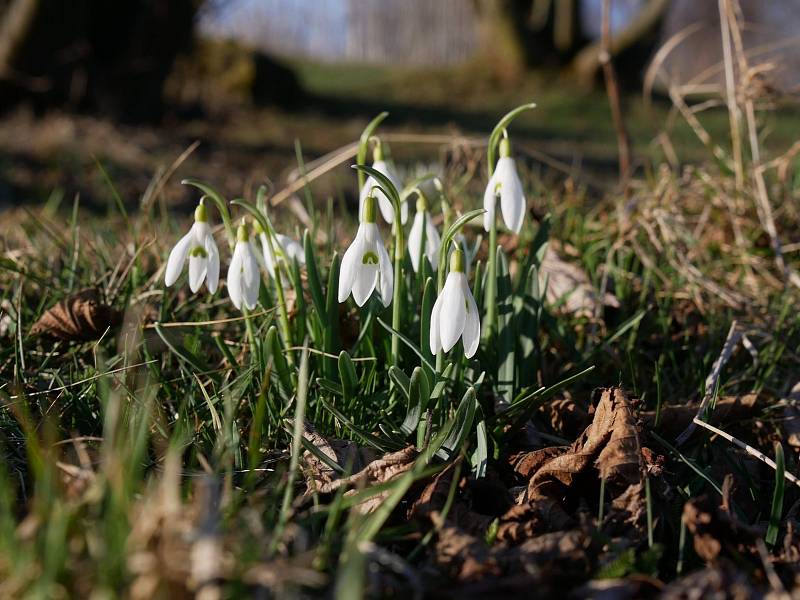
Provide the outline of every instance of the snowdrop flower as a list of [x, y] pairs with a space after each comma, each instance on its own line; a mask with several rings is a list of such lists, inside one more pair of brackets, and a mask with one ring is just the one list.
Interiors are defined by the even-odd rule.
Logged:
[[424, 256], [427, 257], [434, 271], [437, 269], [441, 243], [441, 239], [435, 226], [433, 225], [431, 215], [427, 210], [426, 201], [424, 197], [420, 195], [417, 201], [417, 211], [410, 232], [408, 240], [408, 249], [414, 271], [418, 272], [421, 265], [422, 235], [424, 229], [425, 235]]
[[[378, 181], [371, 176], [369, 176], [360, 192], [360, 200], [359, 213], [363, 214], [365, 199], [369, 196], [371, 192], [377, 197], [381, 213], [385, 222], [391, 225], [394, 221], [394, 209], [391, 201], [378, 186]], [[384, 160], [382, 145], [379, 143], [374, 150], [372, 167], [387, 177], [399, 192], [402, 190], [402, 185], [394, 172]], [[402, 224], [406, 224], [408, 217], [408, 209], [407, 202], [403, 201], [401, 207], [401, 220]]]
[[274, 278], [275, 274], [275, 267], [279, 261], [289, 265], [296, 259], [300, 265], [305, 265], [305, 252], [303, 247], [300, 243], [288, 236], [275, 232], [273, 242], [276, 247], [277, 259], [273, 256], [272, 249], [266, 234], [257, 222], [255, 226], [262, 250], [261, 254], [257, 256], [267, 270], [270, 276]]
[[351, 293], [358, 306], [363, 306], [378, 285], [383, 305], [388, 307], [392, 300], [393, 288], [393, 268], [387, 252], [382, 242], [376, 222], [376, 200], [374, 195], [370, 195], [365, 199], [362, 219], [354, 240], [343, 256], [339, 278], [338, 301], [343, 303]]
[[247, 226], [243, 223], [237, 228], [237, 239], [227, 276], [227, 287], [232, 302], [237, 309], [242, 309], [242, 303], [248, 309], [253, 309], [257, 303], [260, 284], [260, 275], [256, 255], [250, 242]]
[[177, 280], [182, 272], [184, 263], [188, 256], [189, 262], [189, 283], [192, 293], [197, 292], [205, 279], [209, 293], [214, 294], [217, 288], [219, 279], [219, 253], [208, 223], [208, 214], [202, 199], [195, 210], [195, 221], [188, 233], [180, 239], [170, 252], [165, 273], [165, 283], [167, 287], [172, 286]]
[[448, 351], [462, 338], [465, 356], [469, 358], [475, 354], [480, 340], [480, 320], [477, 307], [464, 272], [464, 252], [457, 245], [450, 258], [450, 270], [444, 286], [433, 307], [430, 326], [430, 347], [432, 354], [437, 354], [439, 350]]
[[489, 231], [495, 218], [496, 195], [500, 196], [501, 210], [504, 222], [507, 228], [515, 233], [519, 233], [525, 215], [526, 203], [521, 184], [511, 152], [510, 141], [505, 137], [500, 144], [500, 157], [497, 162], [494, 172], [487, 185], [484, 196], [484, 207], [486, 211], [484, 215], [484, 230]]

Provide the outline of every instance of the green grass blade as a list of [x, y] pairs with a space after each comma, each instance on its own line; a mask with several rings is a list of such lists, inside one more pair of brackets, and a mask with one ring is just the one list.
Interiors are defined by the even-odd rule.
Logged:
[[777, 541], [783, 508], [784, 499], [785, 477], [785, 462], [783, 449], [781, 442], [775, 442], [775, 461], [776, 467], [775, 482], [769, 524], [765, 539], [766, 543], [771, 547], [775, 545]]

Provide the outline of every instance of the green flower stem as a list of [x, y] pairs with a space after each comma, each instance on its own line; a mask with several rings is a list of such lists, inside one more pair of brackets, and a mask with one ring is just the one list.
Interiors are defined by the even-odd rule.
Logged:
[[[483, 336], [485, 340], [490, 341], [492, 337], [496, 320], [497, 308], [496, 304], [497, 292], [497, 229], [496, 218], [493, 218], [490, 227], [488, 247], [489, 252], [487, 270], [485, 297], [486, 314], [483, 325]], [[496, 196], [493, 201], [496, 203]]]
[[[364, 129], [360, 137], [357, 155], [357, 164], [365, 164], [366, 162], [370, 141], [375, 141], [373, 138], [373, 133], [380, 123], [387, 117], [389, 113], [384, 111], [375, 117]], [[359, 194], [365, 183], [366, 177], [365, 172], [358, 171], [358, 178]]]
[[400, 339], [396, 332], [400, 331], [402, 293], [401, 292], [402, 284], [403, 280], [402, 275], [402, 263], [404, 252], [404, 235], [401, 220], [401, 210], [400, 203], [393, 202], [395, 215], [394, 224], [394, 274], [392, 317], [392, 325], [393, 331], [391, 339], [391, 346], [392, 362], [394, 366], [399, 366], [399, 347]]
[[227, 204], [224, 198], [216, 189], [202, 181], [192, 178], [182, 180], [181, 184], [193, 186], [204, 193], [204, 197], [209, 198], [215, 205], [218, 210], [224, 226], [229, 245], [230, 250], [233, 251], [236, 241], [236, 235], [235, 230]]
[[254, 361], [258, 360], [258, 356], [260, 355], [260, 350], [251, 321], [250, 312], [244, 304], [242, 308], [245, 319], [246, 334], [251, 347], [251, 356]]

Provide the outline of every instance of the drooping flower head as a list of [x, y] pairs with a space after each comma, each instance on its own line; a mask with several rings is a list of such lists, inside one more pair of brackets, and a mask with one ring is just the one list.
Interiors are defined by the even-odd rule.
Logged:
[[[427, 257], [435, 272], [438, 266], [441, 238], [436, 228], [433, 224], [431, 216], [427, 209], [427, 203], [424, 195], [420, 194], [417, 201], [417, 211], [408, 237], [408, 249], [414, 271], [418, 272], [421, 266], [422, 255]], [[423, 247], [423, 231], [425, 236]]]
[[243, 222], [237, 229], [237, 239], [227, 276], [227, 285], [230, 298], [236, 308], [241, 310], [243, 304], [248, 309], [254, 309], [258, 300], [258, 294], [261, 280], [256, 256], [249, 238], [249, 233], [246, 226]]
[[[383, 218], [386, 223], [391, 224], [394, 222], [394, 209], [391, 201], [378, 185], [378, 181], [373, 177], [369, 176], [360, 192], [360, 204], [359, 208], [360, 214], [363, 214], [364, 204], [366, 198], [372, 193], [378, 200], [378, 204]], [[375, 147], [373, 154], [373, 163], [372, 167], [387, 177], [398, 191], [402, 190], [402, 186], [395, 172], [384, 159], [383, 146], [379, 142]], [[407, 203], [405, 200], [401, 206], [401, 223], [406, 224], [408, 216], [408, 208]]]
[[477, 350], [480, 338], [480, 320], [476, 303], [468, 284], [467, 278], [464, 272], [464, 253], [457, 244], [450, 257], [450, 270], [442, 290], [433, 307], [430, 325], [430, 348], [433, 355], [440, 350], [447, 352], [462, 338], [465, 356], [470, 359]]
[[209, 293], [215, 293], [219, 279], [219, 252], [212, 235], [208, 220], [207, 210], [202, 198], [195, 211], [194, 222], [189, 232], [180, 239], [170, 252], [165, 272], [165, 283], [167, 287], [174, 285], [183, 270], [183, 266], [188, 256], [189, 268], [189, 283], [192, 293], [197, 292], [205, 279]]
[[270, 276], [274, 278], [276, 265], [281, 262], [288, 266], [295, 260], [301, 265], [305, 264], [305, 253], [303, 247], [300, 243], [288, 236], [278, 233], [274, 233], [273, 242], [275, 246], [275, 254], [278, 256], [273, 256], [272, 247], [266, 233], [257, 221], [255, 226], [262, 252], [258, 257], [260, 261], [267, 270]]
[[503, 138], [500, 143], [500, 157], [497, 162], [495, 169], [487, 185], [484, 196], [484, 207], [486, 211], [484, 215], [484, 230], [489, 231], [495, 218], [496, 196], [500, 196], [501, 211], [504, 223], [508, 229], [516, 233], [520, 231], [525, 214], [526, 204], [521, 182], [516, 169], [515, 163], [511, 155], [511, 146], [508, 138]]
[[364, 202], [361, 221], [354, 240], [343, 256], [339, 278], [338, 301], [343, 303], [351, 293], [358, 306], [363, 306], [376, 288], [378, 287], [383, 305], [388, 307], [391, 302], [393, 290], [393, 268], [387, 252], [383, 244], [376, 222], [376, 199], [374, 195], [368, 195]]

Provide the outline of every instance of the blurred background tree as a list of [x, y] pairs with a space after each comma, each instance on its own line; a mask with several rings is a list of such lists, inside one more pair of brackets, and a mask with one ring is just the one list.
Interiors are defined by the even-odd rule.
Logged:
[[[573, 75], [584, 87], [598, 83], [601, 0], [327, 0], [117, 0], [0, 0], [0, 104], [7, 106], [26, 100], [39, 108], [59, 105], [128, 120], [158, 119], [163, 113], [165, 97], [182, 103], [219, 106], [238, 98], [260, 104], [296, 105], [303, 95], [292, 69], [279, 62], [296, 60], [426, 66], [480, 65], [487, 78], [503, 84], [513, 84], [533, 68], [557, 68]], [[706, 24], [672, 56], [672, 63], [685, 81], [719, 59], [717, 3], [686, 0], [613, 0], [611, 7], [612, 50], [623, 85], [638, 84], [655, 47], [679, 31], [698, 22]], [[741, 0], [746, 45], [753, 46], [773, 40], [776, 30], [791, 37], [791, 28], [799, 24], [794, 0]], [[788, 88], [799, 81], [795, 71], [794, 77], [783, 77]]]
[[101, 112], [125, 120], [153, 119], [161, 115], [163, 108], [163, 86], [178, 54], [190, 49], [193, 41], [194, 21], [200, 0], [114, 0], [1, 0], [0, 5], [0, 97], [5, 105], [25, 100], [39, 107], [56, 105]]

